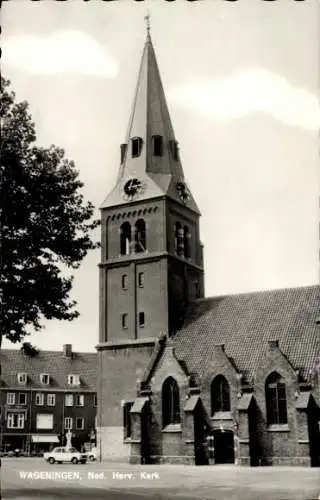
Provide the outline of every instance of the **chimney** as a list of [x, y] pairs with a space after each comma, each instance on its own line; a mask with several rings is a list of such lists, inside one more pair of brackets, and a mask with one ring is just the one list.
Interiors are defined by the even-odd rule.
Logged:
[[277, 349], [279, 348], [279, 341], [277, 340], [270, 340], [269, 339], [268, 344], [270, 350]]
[[72, 344], [64, 344], [63, 347], [63, 352], [65, 357], [72, 358]]

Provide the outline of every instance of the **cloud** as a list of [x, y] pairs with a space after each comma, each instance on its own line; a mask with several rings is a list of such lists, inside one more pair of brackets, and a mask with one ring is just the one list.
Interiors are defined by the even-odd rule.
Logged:
[[230, 120], [239, 118], [256, 111], [264, 112], [271, 115], [276, 119], [287, 124], [311, 130], [317, 130], [320, 126], [320, 106], [317, 97], [301, 88], [294, 87], [284, 78], [260, 68], [248, 69], [237, 73], [221, 81], [195, 82], [172, 89], [168, 94], [168, 98], [180, 106], [198, 111], [215, 119]]
[[79, 31], [60, 31], [43, 38], [32, 35], [19, 35], [9, 37], [2, 42], [2, 63], [6, 65], [27, 71], [32, 73], [49, 75], [64, 72], [78, 73], [97, 76], [104, 78], [111, 78], [116, 76], [118, 72], [118, 68], [114, 61], [107, 55], [102, 46], [89, 36]]

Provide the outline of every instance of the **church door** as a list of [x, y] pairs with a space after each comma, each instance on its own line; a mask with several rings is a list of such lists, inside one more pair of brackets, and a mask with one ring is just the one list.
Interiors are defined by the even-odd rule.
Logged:
[[234, 463], [235, 459], [234, 450], [234, 439], [233, 432], [228, 430], [215, 430], [214, 433], [214, 446], [215, 464], [221, 464]]

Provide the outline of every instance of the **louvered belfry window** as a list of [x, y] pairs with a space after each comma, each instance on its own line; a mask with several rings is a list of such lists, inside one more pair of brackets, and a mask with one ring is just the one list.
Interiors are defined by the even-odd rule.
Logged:
[[131, 246], [131, 226], [129, 222], [125, 222], [121, 225], [120, 230], [120, 251], [121, 255], [128, 255], [130, 254]]

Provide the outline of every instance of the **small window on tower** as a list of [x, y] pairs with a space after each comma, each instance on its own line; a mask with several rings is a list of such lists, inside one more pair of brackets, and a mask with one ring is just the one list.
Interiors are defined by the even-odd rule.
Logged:
[[139, 315], [139, 327], [141, 328], [145, 326], [145, 314], [144, 312], [140, 312]]
[[145, 287], [144, 286], [144, 273], [142, 272], [141, 271], [138, 275], [138, 286], [141, 288]]
[[122, 275], [122, 288], [123, 290], [127, 290], [128, 286], [128, 278], [127, 274], [123, 274], [125, 275]]
[[179, 157], [179, 153], [178, 142], [175, 140], [171, 140], [169, 141], [171, 153], [175, 161], [178, 161]]
[[138, 137], [136, 137], [131, 139], [131, 149], [132, 157], [139, 157], [141, 153], [142, 147], [142, 138]]
[[123, 329], [127, 329], [128, 327], [128, 314], [124, 313], [123, 315], [122, 313], [122, 327]]
[[163, 140], [162, 136], [156, 135], [152, 137], [153, 141], [153, 155], [156, 156], [162, 156], [163, 154]]

